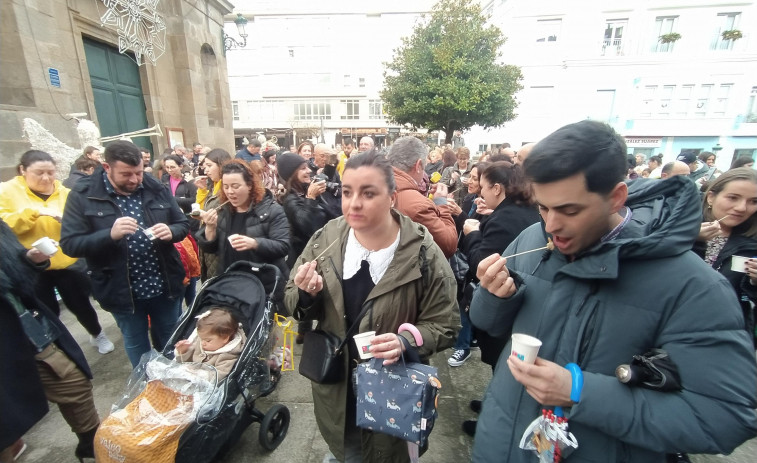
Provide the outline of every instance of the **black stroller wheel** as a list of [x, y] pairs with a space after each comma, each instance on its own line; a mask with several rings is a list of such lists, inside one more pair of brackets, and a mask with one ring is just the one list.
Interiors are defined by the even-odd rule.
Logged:
[[290, 413], [287, 407], [280, 404], [276, 404], [266, 413], [261, 423], [259, 433], [259, 441], [262, 447], [269, 451], [275, 450], [285, 438], [287, 433], [290, 421]]

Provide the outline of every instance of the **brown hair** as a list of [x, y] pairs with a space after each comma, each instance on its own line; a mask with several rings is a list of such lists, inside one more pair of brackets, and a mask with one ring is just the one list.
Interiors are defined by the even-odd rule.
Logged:
[[500, 184], [504, 188], [506, 196], [517, 204], [524, 205], [531, 205], [532, 201], [531, 186], [520, 167], [506, 161], [500, 161], [489, 164], [479, 175], [480, 178], [485, 178], [490, 184]]
[[[257, 162], [248, 163], [241, 159], [233, 159], [221, 165], [221, 177], [225, 174], [237, 173], [241, 174], [246, 184], [252, 188], [251, 190], [252, 206], [258, 203], [264, 198], [266, 190], [262, 182], [262, 169]], [[219, 198], [221, 203], [227, 202], [227, 198], [222, 187], [219, 193]]]
[[[749, 168], [742, 167], [729, 170], [718, 177], [709, 184], [703, 198], [703, 222], [711, 222], [719, 218], [714, 217], [708, 201], [708, 196], [711, 191], [715, 197], [721, 193], [728, 183], [735, 181], [748, 181], [757, 185], [757, 171]], [[757, 213], [755, 213], [738, 226], [734, 228], [733, 233], [751, 238], [757, 237]]]
[[219, 307], [213, 307], [209, 310], [209, 314], [202, 317], [197, 320], [196, 327], [199, 334], [200, 331], [229, 339], [233, 338], [239, 327], [239, 323], [235, 316], [227, 309]]
[[457, 159], [464, 159], [469, 160], [470, 158], [470, 150], [466, 147], [461, 147], [457, 149], [457, 151], [456, 155]]
[[314, 149], [314, 144], [309, 141], [304, 141], [298, 145], [297, 150], [296, 149], [297, 154], [301, 155], [301, 151], [304, 146], [309, 145], [311, 149], [311, 156]]

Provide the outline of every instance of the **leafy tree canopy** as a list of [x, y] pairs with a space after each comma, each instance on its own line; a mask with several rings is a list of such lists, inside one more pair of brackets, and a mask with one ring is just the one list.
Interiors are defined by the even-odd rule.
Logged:
[[499, 126], [515, 117], [516, 102], [513, 95], [523, 87], [518, 82], [523, 78], [517, 66], [499, 64], [500, 48], [506, 41], [499, 28], [487, 23], [479, 5], [471, 0], [442, 0], [433, 7], [433, 12], [416, 25], [411, 36], [403, 38], [402, 45], [394, 51], [393, 61], [385, 63], [384, 88], [381, 94], [385, 111], [394, 122], [434, 130], [444, 130], [449, 144], [454, 130], [465, 130], [477, 124], [486, 128]]

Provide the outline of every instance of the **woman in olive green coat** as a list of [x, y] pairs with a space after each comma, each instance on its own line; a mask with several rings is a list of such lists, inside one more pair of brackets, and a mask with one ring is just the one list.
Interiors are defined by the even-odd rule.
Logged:
[[[343, 179], [342, 217], [331, 221], [312, 237], [297, 262], [286, 289], [285, 306], [300, 320], [319, 320], [319, 328], [344, 338], [346, 331], [366, 305], [371, 306], [359, 321], [357, 332], [376, 331], [370, 349], [376, 358], [383, 358], [385, 364], [397, 362], [403, 350], [407, 359], [415, 354], [423, 361], [436, 352], [452, 346], [460, 322], [455, 300], [456, 283], [448, 263], [427, 229], [393, 210], [395, 191], [392, 170], [385, 158], [372, 151], [351, 157], [346, 166]], [[312, 384], [316, 419], [320, 430], [332, 453], [330, 462], [409, 462], [407, 442], [386, 435], [359, 429], [355, 424], [355, 399], [350, 372], [358, 358], [354, 343], [349, 340], [349, 355], [344, 356], [345, 379], [337, 384]], [[406, 332], [398, 338], [395, 334], [402, 323], [415, 324], [423, 340], [422, 346], [417, 346], [414, 336]]]

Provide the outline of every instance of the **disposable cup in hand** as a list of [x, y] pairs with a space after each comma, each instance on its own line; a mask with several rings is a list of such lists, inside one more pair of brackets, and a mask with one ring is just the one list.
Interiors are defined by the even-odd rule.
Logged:
[[240, 235], [236, 234], [233, 234], [228, 236], [228, 239], [231, 244], [233, 244], [233, 240]]
[[33, 243], [32, 246], [39, 251], [47, 256], [51, 256], [57, 253], [58, 249], [58, 243], [54, 240], [48, 237], [42, 237]]
[[193, 203], [191, 206], [191, 214], [192, 216], [196, 216], [200, 215], [201, 209], [201, 207], [199, 203]]
[[745, 273], [747, 272], [746, 267], [746, 262], [751, 258], [740, 256], [735, 255], [731, 257], [731, 270], [736, 272]]
[[511, 355], [518, 357], [521, 360], [530, 364], [534, 364], [538, 354], [539, 349], [543, 343], [539, 339], [525, 334], [516, 333], [512, 335], [512, 340]]
[[371, 331], [367, 332], [361, 333], [353, 336], [359, 354], [361, 359], [368, 359], [373, 358], [373, 354], [370, 351], [370, 339], [375, 336], [376, 331]]

